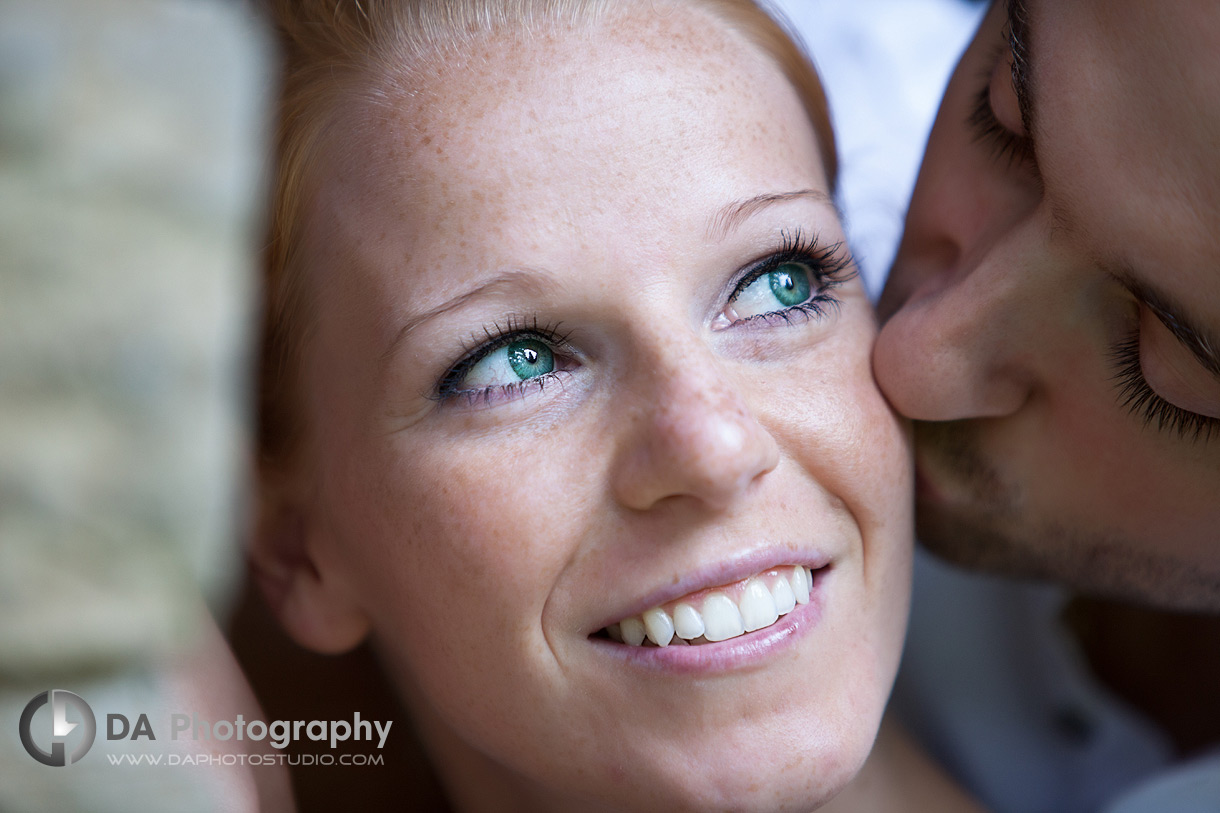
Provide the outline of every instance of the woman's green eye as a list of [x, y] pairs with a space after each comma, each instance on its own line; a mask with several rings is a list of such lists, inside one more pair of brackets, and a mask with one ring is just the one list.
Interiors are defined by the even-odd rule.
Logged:
[[785, 262], [756, 278], [741, 290], [732, 301], [732, 308], [738, 319], [742, 319], [796, 307], [809, 301], [813, 294], [812, 273], [807, 264], [796, 262]]
[[553, 372], [555, 368], [555, 353], [542, 341], [535, 339], [519, 339], [490, 352], [471, 367], [458, 386], [462, 390], [481, 390], [489, 387], [508, 386]]
[[554, 368], [554, 354], [545, 344], [535, 340], [524, 340], [511, 344], [506, 348], [509, 365], [515, 374], [522, 380], [552, 372]]
[[794, 263], [785, 263], [766, 275], [771, 289], [777, 300], [787, 307], [793, 307], [803, 303], [808, 300], [811, 294], [811, 288], [808, 276], [808, 270], [802, 265]]

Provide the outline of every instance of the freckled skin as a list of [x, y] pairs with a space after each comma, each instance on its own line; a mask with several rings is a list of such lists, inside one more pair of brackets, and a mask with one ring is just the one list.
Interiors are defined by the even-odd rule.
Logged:
[[[845, 785], [867, 755], [896, 668], [904, 627], [910, 563], [910, 466], [906, 429], [890, 411], [871, 377], [872, 312], [857, 280], [836, 290], [842, 308], [825, 319], [711, 329], [741, 271], [797, 228], [830, 244], [844, 239], [832, 206], [807, 198], [763, 208], [725, 238], [709, 237], [707, 227], [722, 206], [765, 193], [828, 188], [815, 137], [795, 93], [773, 66], [720, 24], [678, 7], [656, 15], [644, 4], [607, 21], [525, 38], [510, 32], [487, 38], [470, 60], [448, 59], [442, 71], [421, 72], [410, 97], [348, 111], [354, 146], [333, 157], [314, 219], [329, 226], [309, 239], [320, 306], [305, 360], [314, 467], [308, 472], [313, 553], [328, 578], [347, 586], [344, 608], [363, 617], [452, 789], [464, 804], [490, 803], [464, 794], [519, 799], [523, 809], [807, 810]], [[773, 546], [827, 552], [835, 561], [823, 615], [792, 650], [760, 667], [691, 678], [612, 667], [588, 640], [605, 614], [711, 563]], [[474, 405], [433, 400], [437, 380], [506, 315], [564, 327], [576, 357], [570, 376], [512, 401]], [[505, 269], [529, 269], [533, 285], [501, 288], [422, 322], [387, 356], [401, 325]], [[376, 165], [349, 168], [362, 155], [379, 155]]]

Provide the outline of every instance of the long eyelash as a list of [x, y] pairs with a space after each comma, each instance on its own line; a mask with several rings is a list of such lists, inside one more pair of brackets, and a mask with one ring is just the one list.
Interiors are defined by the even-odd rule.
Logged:
[[1143, 374], [1140, 362], [1139, 337], [1137, 333], [1112, 348], [1110, 356], [1117, 370], [1112, 379], [1119, 387], [1119, 397], [1124, 407], [1141, 419], [1145, 427], [1155, 424], [1158, 430], [1170, 430], [1191, 441], [1209, 440], [1213, 432], [1220, 433], [1220, 419], [1204, 416], [1181, 408], [1161, 398], [1148, 384]]
[[1028, 140], [1012, 132], [998, 121], [992, 109], [990, 97], [990, 73], [983, 78], [982, 87], [976, 95], [972, 111], [968, 119], [968, 125], [973, 130], [975, 143], [983, 144], [990, 149], [992, 159], [998, 163], [1003, 163], [1006, 169], [1032, 161], [1033, 154]]
[[801, 230], [782, 232], [782, 242], [778, 250], [752, 265], [747, 273], [739, 280], [729, 301], [733, 302], [745, 288], [760, 277], [786, 263], [798, 262], [809, 267], [817, 285], [817, 293], [806, 302], [786, 309], [748, 317], [741, 321], [746, 322], [760, 319], [772, 322], [778, 320], [788, 324], [796, 320], [806, 321], [824, 316], [840, 307], [841, 302], [833, 293], [834, 289], [854, 278], [857, 274], [853, 258], [842, 242], [825, 245], [820, 243], [816, 237], [807, 237]]
[[539, 325], [536, 316], [530, 321], [510, 314], [503, 325], [497, 322], [483, 328], [483, 337], [474, 336], [466, 345], [463, 358], [442, 376], [432, 397], [441, 401], [460, 396], [472, 403], [482, 400], [489, 400], [494, 392], [501, 392], [506, 395], [518, 394], [527, 386], [542, 388], [547, 376], [541, 376], [517, 383], [504, 385], [496, 385], [476, 390], [463, 390], [458, 387], [466, 374], [479, 362], [492, 352], [521, 339], [534, 338], [553, 346], [565, 344], [570, 334], [560, 332], [561, 323]]
[[505, 384], [493, 385], [480, 389], [470, 390], [456, 390], [437, 399], [447, 401], [461, 398], [467, 406], [490, 405], [497, 396], [505, 400], [512, 400], [533, 391], [542, 392], [548, 384], [560, 380], [556, 373], [550, 373], [518, 382]]
[[838, 286], [857, 276], [853, 258], [842, 241], [824, 245], [819, 242], [816, 236], [807, 237], [802, 230], [797, 229], [791, 232], [784, 231], [781, 236], [782, 242], [779, 250], [763, 262], [771, 261], [771, 267], [795, 260], [800, 260], [808, 264], [818, 274], [820, 284], [829, 287]]

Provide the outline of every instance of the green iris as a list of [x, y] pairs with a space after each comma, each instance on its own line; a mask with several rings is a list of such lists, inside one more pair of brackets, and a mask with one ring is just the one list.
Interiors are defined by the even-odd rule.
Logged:
[[521, 380], [525, 380], [547, 374], [553, 371], [555, 367], [554, 353], [545, 343], [531, 339], [524, 339], [510, 344], [505, 347], [509, 365], [513, 371]]
[[803, 265], [796, 263], [784, 263], [768, 274], [768, 279], [771, 289], [777, 300], [786, 307], [793, 307], [808, 301], [811, 295], [811, 290], [808, 271]]

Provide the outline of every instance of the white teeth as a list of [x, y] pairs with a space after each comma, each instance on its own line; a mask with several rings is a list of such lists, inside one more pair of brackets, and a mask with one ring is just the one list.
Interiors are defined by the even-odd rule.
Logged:
[[[792, 612], [796, 606], [810, 603], [813, 575], [809, 568], [800, 565], [751, 577], [743, 585], [710, 592], [703, 600], [701, 609], [697, 609], [689, 602], [680, 602], [672, 606], [672, 613], [659, 606], [606, 627], [603, 632], [610, 640], [634, 646], [643, 646], [647, 640], [657, 647], [718, 642], [771, 626], [782, 616]], [[739, 595], [735, 602], [729, 594]]]
[[705, 626], [705, 636], [709, 641], [716, 642], [742, 635], [745, 631], [741, 614], [736, 604], [723, 593], [714, 592], [705, 599], [702, 610], [703, 619]]
[[792, 571], [791, 580], [796, 602], [803, 605], [808, 603], [810, 599], [810, 590], [812, 583], [812, 578], [807, 568], [800, 566], [795, 566]]
[[795, 596], [788, 578], [782, 576], [777, 579], [772, 587], [771, 592], [776, 608], [778, 615], [784, 615], [793, 610], [795, 606]]
[[739, 608], [745, 631], [751, 632], [773, 624], [778, 619], [778, 613], [775, 601], [765, 584], [760, 580], [756, 578], [748, 582], [739, 603]]
[[646, 636], [646, 631], [642, 620], [638, 617], [633, 616], [622, 620], [620, 623], [620, 627], [624, 642], [633, 646], [638, 646], [642, 644]]
[[677, 636], [688, 641], [702, 636], [705, 630], [703, 618], [695, 608], [685, 603], [680, 603], [674, 609], [673, 621]]
[[674, 636], [674, 622], [662, 608], [653, 608], [643, 613], [643, 625], [649, 640], [661, 647], [666, 647]]

